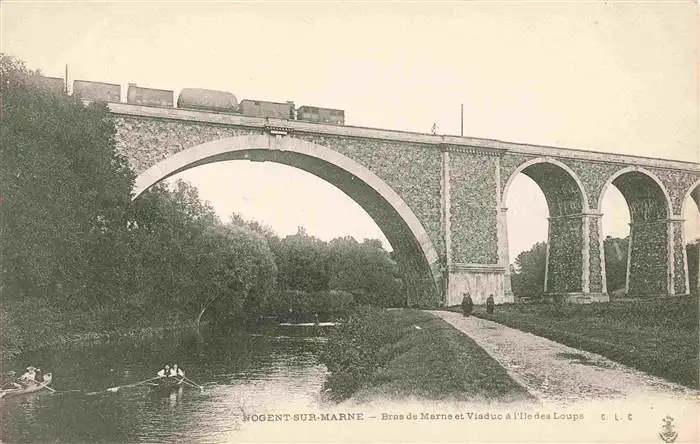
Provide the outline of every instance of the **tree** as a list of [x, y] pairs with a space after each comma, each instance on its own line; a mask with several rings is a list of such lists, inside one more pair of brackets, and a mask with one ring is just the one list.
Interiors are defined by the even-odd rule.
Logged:
[[198, 281], [201, 287], [194, 296], [199, 308], [197, 318], [198, 324], [206, 310], [215, 305], [217, 309], [215, 319], [220, 322], [233, 318], [242, 318], [252, 314], [260, 314], [264, 306], [267, 295], [275, 291], [277, 271], [273, 256], [262, 237], [243, 227], [232, 225], [212, 226], [204, 232], [205, 247], [200, 253], [195, 267], [200, 273]]
[[329, 277], [326, 268], [327, 244], [319, 239], [308, 235], [301, 226], [296, 234], [288, 236], [282, 239], [275, 254], [279, 271], [279, 283], [282, 288], [310, 292], [328, 290]]
[[108, 297], [114, 275], [105, 271], [110, 265], [98, 263], [108, 253], [118, 249], [125, 233], [125, 209], [129, 204], [134, 175], [121, 155], [116, 151], [114, 139], [115, 130], [104, 105], [96, 104], [85, 106], [78, 99], [32, 87], [21, 80], [31, 74], [20, 61], [4, 54], [0, 56], [0, 86], [2, 94], [2, 118], [0, 128], [0, 192], [3, 197], [0, 213], [0, 240], [3, 250], [1, 268], [5, 295], [14, 298], [50, 297], [55, 302], [63, 305], [87, 308], [99, 304], [102, 298]]
[[523, 297], [541, 298], [544, 291], [544, 286], [547, 244], [544, 242], [538, 242], [528, 251], [520, 253], [516, 259], [515, 264], [515, 272], [511, 277], [513, 291], [516, 296]]
[[381, 306], [402, 306], [404, 301], [400, 278], [398, 280], [398, 267], [396, 263], [391, 257], [390, 253], [384, 250], [379, 240], [372, 240], [366, 239], [360, 244], [353, 238], [349, 236], [342, 238], [337, 238], [331, 241], [328, 246], [328, 258], [329, 288], [351, 292], [357, 297], [359, 302]]

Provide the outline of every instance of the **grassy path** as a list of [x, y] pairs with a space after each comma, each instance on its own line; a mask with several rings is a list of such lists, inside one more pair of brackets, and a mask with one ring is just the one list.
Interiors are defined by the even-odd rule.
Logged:
[[566, 345], [602, 355], [614, 361], [698, 390], [699, 348], [698, 308], [700, 303], [697, 296], [675, 296], [671, 297], [621, 301], [599, 304], [510, 304], [498, 306], [493, 314], [487, 314], [482, 306], [475, 307], [474, 315], [547, 338]]
[[338, 394], [346, 387], [351, 387], [352, 403], [364, 403], [378, 400], [395, 401], [408, 399], [453, 402], [518, 402], [535, 400], [522, 386], [515, 382], [501, 366], [471, 339], [447, 323], [433, 315], [416, 310], [399, 309], [395, 310], [377, 310], [366, 312], [345, 324], [330, 337], [326, 363], [332, 373], [326, 386]]
[[669, 399], [697, 399], [698, 392], [614, 362], [599, 355], [577, 349], [487, 320], [474, 317], [464, 317], [458, 313], [446, 311], [429, 312], [446, 321], [467, 335], [504, 367], [513, 378], [522, 384], [542, 401], [566, 404], [590, 400], [613, 399], [627, 399], [639, 396], [663, 397]]

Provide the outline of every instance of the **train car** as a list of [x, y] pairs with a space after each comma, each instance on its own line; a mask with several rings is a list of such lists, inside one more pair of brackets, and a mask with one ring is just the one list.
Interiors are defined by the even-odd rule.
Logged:
[[177, 104], [177, 108], [185, 108], [206, 110], [222, 112], [238, 112], [238, 105], [236, 97], [232, 94], [228, 92], [213, 90], [194, 88], [185, 88], [180, 93], [178, 97]]
[[295, 110], [294, 103], [289, 101], [285, 103], [243, 99], [239, 105], [239, 110], [244, 116], [261, 117], [271, 117], [283, 119], [289, 119], [293, 120], [295, 116]]
[[140, 87], [133, 83], [130, 83], [127, 92], [127, 103], [137, 105], [164, 107], [172, 107], [173, 105], [174, 92], [170, 90], [164, 90]]
[[297, 109], [297, 120], [312, 122], [337, 124], [344, 125], [344, 110], [306, 106], [302, 106]]
[[36, 88], [43, 89], [55, 94], [60, 94], [65, 93], [65, 84], [63, 78], [50, 77], [39, 75], [29, 75], [19, 74], [17, 78], [22, 83]]
[[73, 94], [82, 98], [99, 102], [113, 102], [117, 103], [121, 101], [121, 85], [115, 84], [82, 80], [74, 80], [73, 85]]

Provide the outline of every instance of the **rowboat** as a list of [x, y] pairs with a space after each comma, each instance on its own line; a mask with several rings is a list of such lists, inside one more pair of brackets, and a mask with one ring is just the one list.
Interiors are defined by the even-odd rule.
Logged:
[[43, 381], [40, 383], [34, 382], [30, 382], [26, 387], [20, 388], [16, 388], [6, 389], [0, 390], [0, 398], [4, 398], [31, 393], [41, 390], [45, 388], [51, 383], [52, 377], [52, 373], [46, 373], [43, 377]]
[[167, 391], [175, 389], [181, 387], [184, 381], [184, 377], [177, 377], [174, 376], [170, 377], [164, 377], [150, 382], [149, 385], [153, 390], [162, 391]]

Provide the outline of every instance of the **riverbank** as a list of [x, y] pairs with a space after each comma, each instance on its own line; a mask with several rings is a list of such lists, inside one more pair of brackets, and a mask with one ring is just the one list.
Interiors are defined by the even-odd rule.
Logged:
[[[26, 353], [30, 353], [51, 347], [64, 347], [74, 344], [112, 340], [124, 338], [140, 339], [173, 332], [194, 331], [198, 329], [197, 323], [193, 320], [185, 320], [164, 318], [156, 325], [152, 322], [148, 325], [126, 327], [122, 326], [109, 327], [102, 329], [97, 323], [86, 324], [76, 321], [65, 323], [59, 323], [48, 320], [38, 320], [33, 323], [22, 323], [24, 334], [19, 334], [20, 328], [16, 325], [11, 325], [14, 335], [4, 335], [0, 343], [0, 363], [5, 363]], [[3, 332], [9, 331], [7, 319], [2, 319]], [[33, 333], [25, 333], [29, 330]]]
[[[496, 306], [494, 314], [487, 314], [484, 306], [475, 306], [473, 315], [541, 336], [572, 347], [599, 354], [614, 361], [691, 388], [698, 388], [698, 308], [699, 300], [697, 296], [676, 296], [659, 298], [630, 300], [585, 305], [575, 304], [507, 304]], [[457, 306], [450, 311], [460, 311]]]
[[389, 310], [363, 309], [331, 333], [321, 358], [331, 372], [324, 386], [326, 395], [336, 401], [346, 401], [352, 403], [363, 403], [379, 399], [393, 401], [405, 399], [434, 400], [453, 402], [512, 402], [533, 400], [530, 394], [510, 377], [505, 370], [471, 339], [434, 315], [416, 310], [404, 309]]

